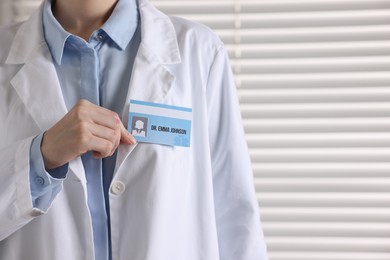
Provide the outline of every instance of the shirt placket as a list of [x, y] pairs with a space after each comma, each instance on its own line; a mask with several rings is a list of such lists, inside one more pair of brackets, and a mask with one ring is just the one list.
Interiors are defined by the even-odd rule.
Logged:
[[[86, 174], [87, 184], [88, 204], [91, 216], [94, 236], [95, 254], [95, 260], [107, 260], [109, 255], [108, 242], [108, 235], [107, 216], [105, 206], [103, 187], [102, 164], [102, 160], [93, 157], [92, 152], [88, 152], [82, 156], [82, 159]], [[99, 60], [98, 53], [96, 49], [101, 42], [93, 41], [89, 43], [83, 42], [83, 45], [81, 53], [81, 97], [88, 100], [96, 105], [101, 105], [101, 100], [99, 76]]]

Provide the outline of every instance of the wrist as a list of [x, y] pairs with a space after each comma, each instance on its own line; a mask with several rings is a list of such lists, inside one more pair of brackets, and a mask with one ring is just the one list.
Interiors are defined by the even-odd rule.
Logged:
[[61, 166], [61, 163], [56, 161], [53, 155], [55, 155], [55, 153], [50, 149], [50, 145], [49, 145], [47, 132], [46, 131], [43, 135], [42, 141], [41, 144], [41, 151], [44, 164], [46, 170], [52, 170]]

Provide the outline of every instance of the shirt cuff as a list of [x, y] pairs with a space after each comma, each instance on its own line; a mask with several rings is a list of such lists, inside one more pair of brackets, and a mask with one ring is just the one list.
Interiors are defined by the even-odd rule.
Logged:
[[38, 208], [44, 211], [48, 209], [55, 197], [59, 192], [62, 188], [62, 182], [66, 177], [69, 169], [68, 164], [65, 165], [52, 170], [47, 171], [45, 170], [43, 157], [41, 151], [41, 144], [43, 136], [43, 133], [42, 133], [33, 139], [30, 149], [30, 187], [33, 206], [34, 208]]

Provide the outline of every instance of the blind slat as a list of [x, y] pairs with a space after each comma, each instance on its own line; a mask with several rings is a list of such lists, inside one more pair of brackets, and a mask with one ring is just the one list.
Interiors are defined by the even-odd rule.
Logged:
[[255, 184], [256, 189], [266, 192], [314, 192], [312, 193], [324, 192], [387, 192], [390, 184], [390, 180], [386, 177], [378, 178], [353, 178], [355, 179], [347, 178], [331, 178], [333, 177], [321, 178], [283, 178], [278, 177], [278, 178], [257, 178]]
[[265, 207], [261, 209], [262, 219], [266, 222], [263, 224], [278, 222], [290, 222], [298, 224], [301, 223], [312, 223], [316, 222], [323, 223], [334, 223], [332, 222], [341, 223], [339, 222], [348, 223], [388, 223], [390, 216], [390, 211], [389, 207], [374, 208], [370, 207], [319, 207], [313, 206], [315, 207]]
[[369, 177], [374, 178], [390, 177], [390, 163], [386, 162], [355, 162], [351, 163], [341, 162], [334, 162], [330, 163], [326, 162], [299, 162], [267, 163], [255, 162], [253, 166], [255, 178], [293, 178], [291, 177], [300, 178], [322, 178], [329, 177], [336, 178], [365, 178]]
[[364, 223], [356, 222], [352, 223], [340, 222], [308, 222], [304, 223], [288, 222], [274, 222], [270, 223], [267, 223], [263, 225], [264, 230], [273, 236], [296, 237], [314, 236], [325, 237], [353, 237], [370, 238], [372, 237], [387, 238], [390, 232], [390, 225], [386, 223]]

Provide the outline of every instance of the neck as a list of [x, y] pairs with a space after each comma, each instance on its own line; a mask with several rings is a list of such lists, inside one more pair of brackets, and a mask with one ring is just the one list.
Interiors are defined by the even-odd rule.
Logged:
[[104, 24], [111, 14], [118, 0], [55, 0], [53, 3], [53, 13], [55, 17], [65, 30], [84, 39], [88, 41], [89, 37], [95, 30], [99, 28]]

